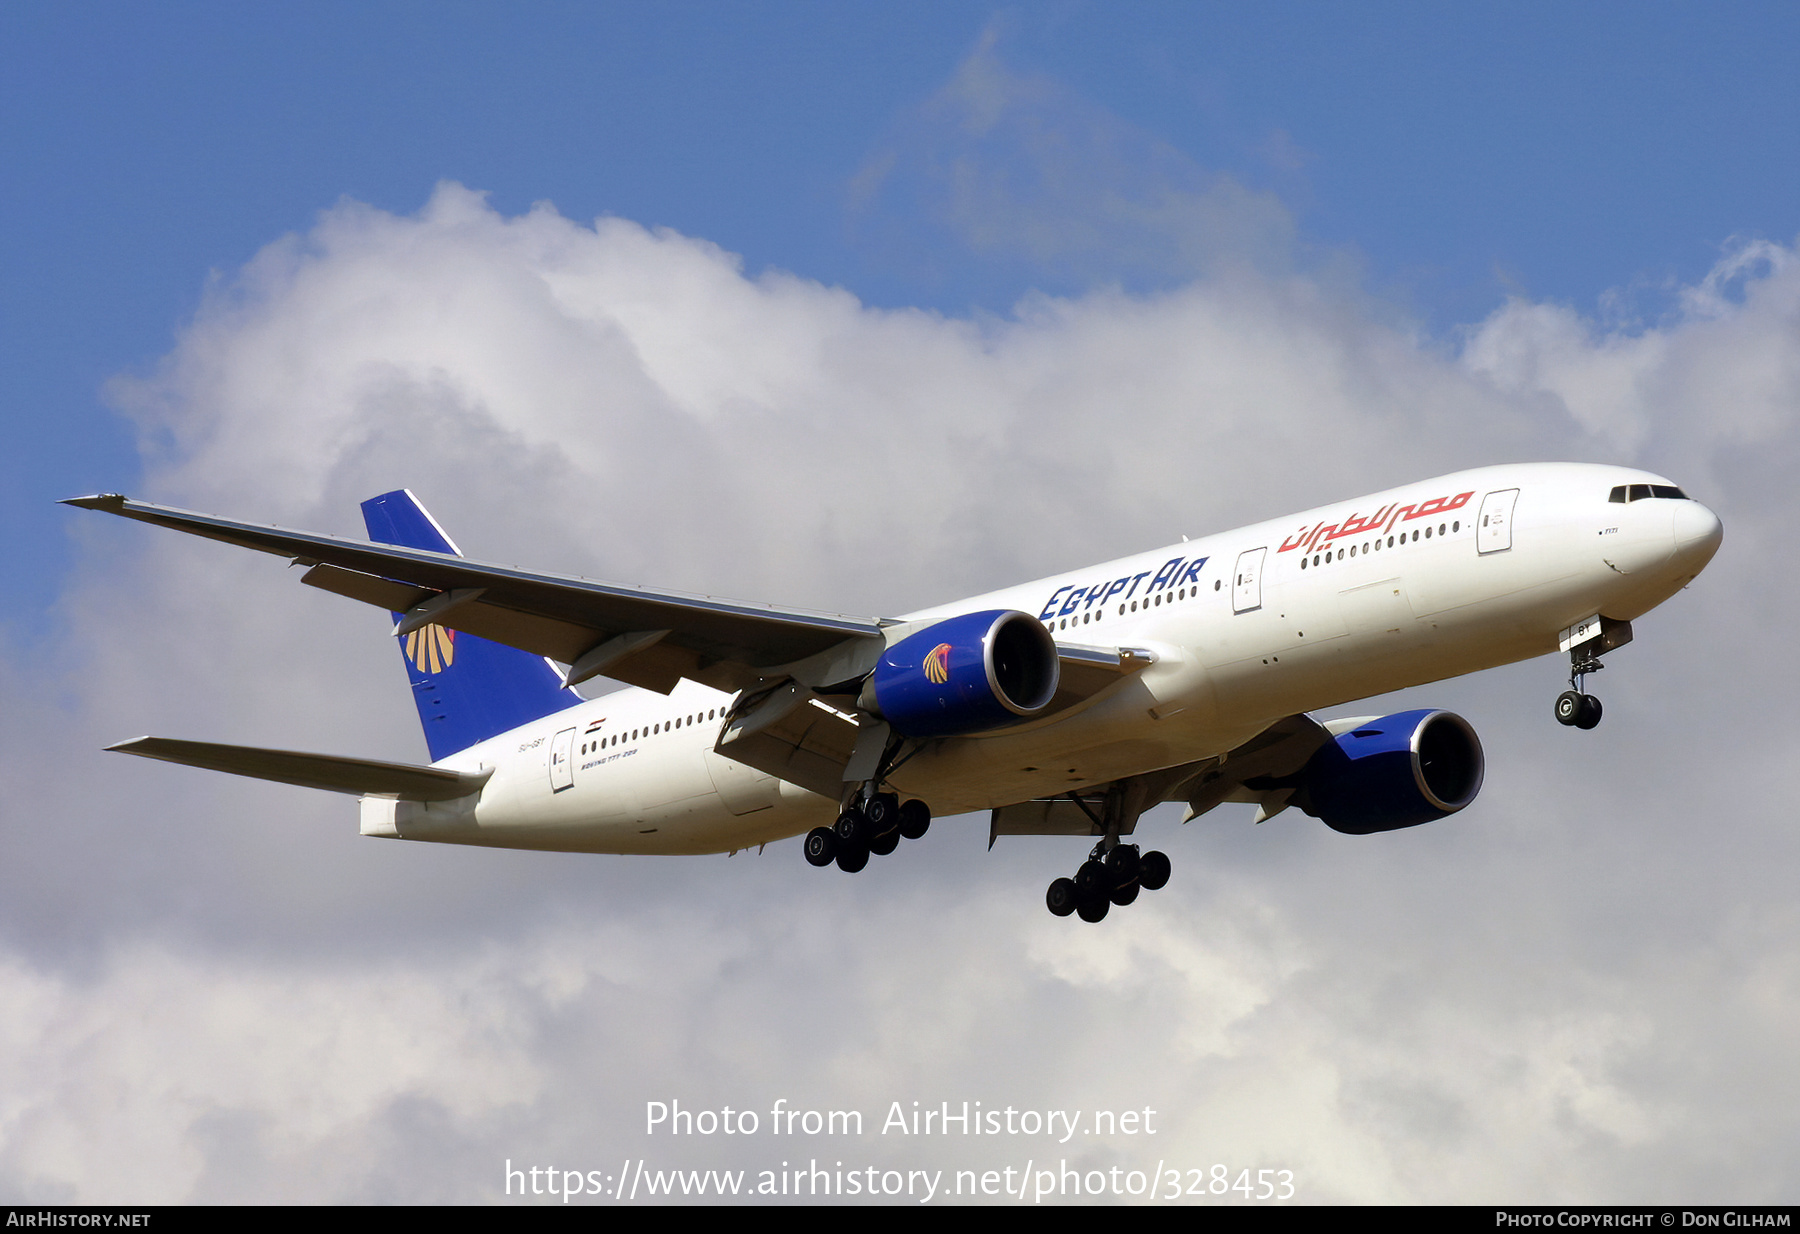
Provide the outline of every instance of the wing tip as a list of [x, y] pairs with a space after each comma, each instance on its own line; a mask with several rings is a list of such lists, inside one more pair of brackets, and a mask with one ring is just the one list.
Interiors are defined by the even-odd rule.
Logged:
[[116, 493], [103, 493], [64, 499], [57, 503], [80, 508], [102, 510], [116, 513], [122, 511], [128, 499], [124, 495]]

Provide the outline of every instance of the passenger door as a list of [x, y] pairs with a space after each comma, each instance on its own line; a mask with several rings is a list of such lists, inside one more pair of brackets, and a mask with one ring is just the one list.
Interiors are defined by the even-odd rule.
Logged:
[[552, 742], [549, 757], [549, 773], [553, 793], [572, 787], [574, 775], [573, 748], [577, 730], [570, 728], [557, 733]]
[[1243, 613], [1261, 609], [1261, 579], [1264, 560], [1267, 546], [1243, 552], [1238, 557], [1234, 576], [1233, 613]]
[[1512, 523], [1514, 507], [1520, 491], [1514, 488], [1490, 492], [1484, 497], [1480, 510], [1480, 519], [1477, 529], [1478, 556], [1510, 550], [1512, 546]]

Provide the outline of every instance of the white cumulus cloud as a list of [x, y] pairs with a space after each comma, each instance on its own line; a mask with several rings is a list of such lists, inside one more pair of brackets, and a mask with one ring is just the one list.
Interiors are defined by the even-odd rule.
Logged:
[[[40, 664], [6, 663], [1, 762], [9, 789], [0, 997], [8, 1007], [0, 1176], [19, 1200], [499, 1199], [504, 1160], [610, 1172], [626, 1157], [757, 1170], [796, 1155], [951, 1172], [1066, 1157], [1084, 1168], [1288, 1168], [1309, 1200], [1792, 1200], [1800, 1076], [1788, 1040], [1800, 1000], [1784, 773], [1793, 748], [1792, 572], [1779, 569], [1800, 403], [1800, 267], [1781, 245], [1732, 252], [1667, 322], [1624, 333], [1553, 305], [1508, 303], [1447, 355], [1352, 289], [1295, 271], [1219, 268], [1160, 293], [1030, 297], [1002, 318], [877, 309], [795, 273], [755, 271], [705, 240], [539, 209], [505, 218], [469, 189], [444, 184], [416, 216], [343, 203], [218, 285], [161, 366], [113, 388], [143, 435], [147, 500], [354, 535], [358, 499], [411, 486], [473, 555], [629, 581], [853, 612], [890, 613], [1458, 467], [1533, 457], [1631, 461], [1668, 473], [1723, 515], [1725, 551], [1609, 662], [1606, 725], [1575, 735], [1548, 718], [1562, 669], [1549, 659], [1415, 692], [1472, 718], [1491, 758], [1483, 799], [1456, 819], [1391, 836], [1341, 837], [1291, 813], [1259, 828], [1230, 808], [1186, 829], [1157, 813], [1143, 831], [1175, 859], [1172, 885], [1094, 929], [1043, 913], [1042, 886], [1077, 862], [1080, 844], [1014, 839], [986, 854], [983, 820], [952, 820], [856, 877], [807, 868], [792, 843], [727, 859], [631, 859], [445, 850], [359, 839], [347, 801], [97, 754], [138, 731], [414, 759], [423, 751], [381, 615], [301, 586], [279, 560], [84, 514], [63, 639]], [[1041, 1109], [1157, 1109], [1157, 1136], [1047, 1143], [879, 1136], [892, 1101]], [[642, 1132], [644, 1101], [765, 1109], [777, 1099], [862, 1112], [862, 1140], [659, 1141]]]

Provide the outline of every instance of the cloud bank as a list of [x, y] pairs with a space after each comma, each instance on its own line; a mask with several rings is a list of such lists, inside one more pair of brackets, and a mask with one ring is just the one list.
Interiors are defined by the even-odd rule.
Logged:
[[[0, 1186], [19, 1201], [499, 1200], [505, 1161], [611, 1173], [623, 1159], [757, 1171], [807, 1159], [953, 1172], [1065, 1159], [1081, 1168], [1292, 1169], [1301, 1199], [1324, 1201], [1793, 1201], [1800, 963], [1785, 771], [1792, 760], [1795, 586], [1776, 549], [1790, 514], [1800, 385], [1800, 266], [1782, 245], [1735, 246], [1664, 322], [1613, 329], [1556, 304], [1509, 302], [1447, 352], [1341, 281], [1286, 269], [1213, 268], [1163, 292], [1028, 297], [1004, 318], [874, 308], [796, 274], [752, 271], [711, 243], [609, 217], [583, 225], [545, 206], [508, 218], [453, 183], [411, 217], [344, 202], [218, 284], [161, 366], [112, 390], [141, 433], [148, 500], [351, 535], [362, 496], [410, 485], [471, 554], [625, 581], [860, 613], [889, 613], [1463, 466], [1537, 457], [1632, 462], [1669, 474], [1722, 514], [1727, 546], [1697, 585], [1648, 619], [1605, 676], [1606, 725], [1577, 735], [1549, 720], [1563, 669], [1550, 659], [1413, 692], [1476, 723], [1491, 759], [1483, 798], [1451, 821], [1362, 839], [1287, 814], [1260, 828], [1229, 807], [1186, 829], [1159, 813], [1143, 829], [1176, 863], [1171, 886], [1094, 929], [1047, 917], [1040, 896], [1081, 845], [1016, 839], [985, 854], [982, 820], [953, 820], [857, 877], [806, 868], [793, 842], [727, 859], [632, 859], [453, 851], [361, 840], [343, 800], [98, 754], [139, 731], [416, 760], [423, 748], [380, 616], [301, 586], [274, 559], [82, 515], [62, 641], [35, 663], [0, 663], [6, 784]], [[1155, 1137], [921, 1139], [876, 1133], [892, 1101], [1041, 1110], [1156, 1109]], [[775, 1102], [864, 1112], [865, 1137], [656, 1139], [643, 1133], [644, 1102], [766, 1110]]]

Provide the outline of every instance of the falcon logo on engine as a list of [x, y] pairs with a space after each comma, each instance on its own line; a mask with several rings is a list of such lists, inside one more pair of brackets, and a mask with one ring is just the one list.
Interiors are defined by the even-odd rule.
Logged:
[[951, 649], [950, 643], [941, 643], [931, 650], [924, 659], [923, 666], [924, 674], [931, 683], [941, 685], [947, 682], [949, 675], [948, 660]]

